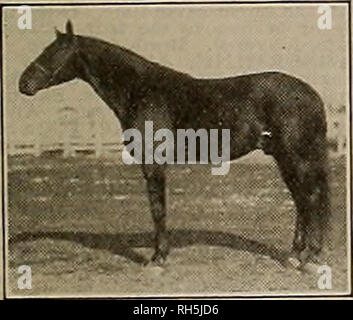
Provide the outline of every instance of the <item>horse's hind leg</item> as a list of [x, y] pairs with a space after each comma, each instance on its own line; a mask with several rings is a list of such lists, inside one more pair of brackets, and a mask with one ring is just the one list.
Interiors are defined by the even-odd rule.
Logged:
[[316, 258], [322, 249], [325, 233], [328, 227], [329, 209], [328, 187], [326, 149], [325, 139], [320, 139], [312, 141], [312, 147], [310, 151], [303, 153], [296, 152], [293, 146], [282, 150], [275, 155], [278, 164], [283, 177], [291, 193], [296, 205], [297, 211], [297, 217], [295, 234], [293, 242], [293, 250], [303, 263]]
[[320, 158], [319, 159], [309, 160], [303, 163], [301, 167], [298, 168], [302, 181], [303, 195], [305, 207], [304, 208], [307, 218], [307, 222], [305, 225], [307, 237], [306, 250], [301, 252], [301, 259], [303, 263], [307, 260], [316, 258], [322, 249], [325, 239], [328, 244], [329, 215], [330, 216], [328, 177], [326, 163], [326, 159]]
[[293, 241], [293, 245], [292, 250], [297, 256], [301, 251], [305, 249], [306, 243], [305, 215], [300, 213], [304, 211], [303, 201], [302, 194], [298, 180], [296, 171], [291, 159], [287, 159], [283, 157], [279, 158], [279, 156], [276, 160], [282, 177], [288, 188], [294, 201], [297, 211], [295, 232]]

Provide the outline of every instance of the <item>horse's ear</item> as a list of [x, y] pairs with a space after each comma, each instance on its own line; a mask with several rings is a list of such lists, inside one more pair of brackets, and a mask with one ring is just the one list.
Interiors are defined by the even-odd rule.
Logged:
[[71, 21], [69, 19], [66, 24], [66, 34], [70, 36], [73, 36], [74, 35], [73, 30], [73, 26]]
[[62, 34], [55, 26], [55, 30], [56, 38], [59, 38]]

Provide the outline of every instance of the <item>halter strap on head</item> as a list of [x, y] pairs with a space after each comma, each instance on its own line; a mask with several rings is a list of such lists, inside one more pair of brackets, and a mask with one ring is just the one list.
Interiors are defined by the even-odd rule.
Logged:
[[[39, 63], [40, 62], [34, 61], [33, 63], [35, 67], [36, 67], [43, 73], [47, 75], [50, 75], [50, 79], [48, 80], [48, 84], [50, 84], [57, 74], [65, 67], [65, 63], [64, 63], [60, 65], [52, 72], [50, 71]], [[72, 50], [74, 51], [68, 53], [63, 60], [64, 61], [68, 59], [73, 55], [76, 54], [76, 50]]]
[[39, 63], [35, 61], [33, 63], [36, 68], [37, 68], [42, 72], [46, 74], [47, 74], [51, 73], [44, 67]]

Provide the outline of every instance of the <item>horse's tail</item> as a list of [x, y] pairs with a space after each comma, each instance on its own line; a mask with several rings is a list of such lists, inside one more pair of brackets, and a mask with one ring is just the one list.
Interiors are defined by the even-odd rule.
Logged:
[[329, 156], [329, 144], [327, 134], [327, 130], [326, 111], [325, 114], [324, 125], [325, 129], [323, 133], [321, 147], [321, 165], [318, 173], [321, 192], [321, 204], [322, 220], [321, 222], [324, 234], [324, 241], [326, 241], [328, 246], [331, 247], [330, 240], [332, 236], [330, 233], [332, 224], [331, 221], [331, 212], [330, 191], [330, 184], [329, 173], [330, 169]]
[[319, 213], [318, 217], [321, 228], [323, 232], [323, 240], [329, 244], [332, 235], [330, 235], [331, 223], [331, 213], [330, 192], [329, 173], [330, 167], [328, 150], [329, 148], [329, 144], [327, 134], [327, 118], [324, 103], [319, 96], [314, 106], [315, 110], [314, 117], [309, 119], [311, 128], [310, 141], [306, 141], [310, 147], [309, 149], [308, 159], [316, 164], [312, 167], [317, 171], [314, 173], [316, 177], [315, 181], [319, 197]]

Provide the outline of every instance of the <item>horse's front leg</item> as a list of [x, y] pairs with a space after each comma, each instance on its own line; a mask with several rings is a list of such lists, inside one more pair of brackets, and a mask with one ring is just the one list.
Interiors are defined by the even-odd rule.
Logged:
[[154, 164], [149, 165], [145, 163], [142, 168], [147, 184], [148, 195], [154, 224], [155, 232], [155, 240], [154, 238], [155, 251], [152, 257], [152, 262], [158, 265], [163, 265], [166, 259], [169, 252], [169, 248], [166, 227], [166, 194], [165, 190], [166, 184], [165, 171], [165, 167], [160, 165]]

